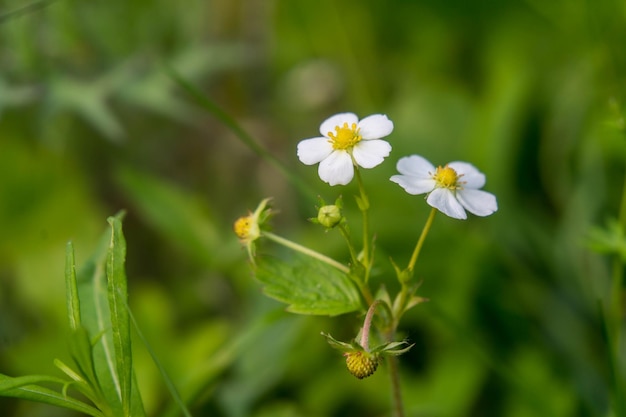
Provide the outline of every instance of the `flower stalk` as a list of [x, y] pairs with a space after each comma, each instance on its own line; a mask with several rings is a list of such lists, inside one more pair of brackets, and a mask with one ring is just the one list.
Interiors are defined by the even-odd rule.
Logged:
[[263, 231], [261, 235], [277, 243], [303, 254], [321, 261], [329, 265], [334, 267], [343, 272], [347, 274], [351, 271], [346, 265], [342, 264], [335, 260], [314, 250], [267, 231]]
[[430, 212], [429, 216], [421, 233], [417, 243], [415, 247], [409, 262], [407, 269], [410, 275], [412, 275], [415, 265], [419, 255], [424, 243], [426, 237], [432, 225], [434, 218], [438, 209], [432, 208]]

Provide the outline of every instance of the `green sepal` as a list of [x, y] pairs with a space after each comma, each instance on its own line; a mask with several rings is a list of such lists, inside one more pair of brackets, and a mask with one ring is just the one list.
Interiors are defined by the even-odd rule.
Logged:
[[383, 344], [371, 349], [370, 353], [375, 353], [394, 356], [397, 356], [407, 352], [415, 345], [413, 344], [409, 344], [405, 339], [404, 341], [396, 342], [396, 341]]
[[322, 336], [326, 337], [327, 341], [332, 347], [341, 351], [345, 353], [347, 352], [360, 351], [364, 351], [364, 349], [360, 346], [356, 340], [349, 343], [343, 342], [336, 339], [329, 334], [324, 332], [320, 332]]
[[397, 278], [399, 283], [404, 284], [408, 282], [413, 276], [413, 271], [408, 269], [402, 269], [396, 264], [392, 258], [390, 258], [390, 261], [396, 273]]
[[428, 299], [420, 296], [415, 295], [415, 293], [421, 284], [421, 282], [413, 285], [407, 288], [408, 297], [403, 297], [401, 292], [397, 295], [394, 301], [392, 306], [395, 317], [401, 317], [406, 312], [417, 305], [423, 302], [429, 301]]

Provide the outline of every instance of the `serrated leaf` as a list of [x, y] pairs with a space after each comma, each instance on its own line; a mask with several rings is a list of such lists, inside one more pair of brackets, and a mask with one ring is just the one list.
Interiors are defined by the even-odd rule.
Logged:
[[329, 265], [315, 259], [296, 257], [290, 264], [278, 259], [266, 257], [257, 259], [256, 276], [264, 285], [264, 291], [268, 296], [288, 304], [287, 310], [294, 313], [313, 315], [326, 315], [333, 316], [358, 310], [362, 307], [359, 293], [351, 279], [344, 273]]

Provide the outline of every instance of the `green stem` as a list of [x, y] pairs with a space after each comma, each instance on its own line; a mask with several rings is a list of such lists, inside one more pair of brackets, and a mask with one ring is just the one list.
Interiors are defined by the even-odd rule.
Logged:
[[387, 357], [389, 368], [389, 373], [391, 385], [394, 416], [397, 417], [404, 417], [404, 409], [401, 390], [399, 374], [398, 358], [394, 356], [389, 356]]
[[[371, 305], [374, 300], [370, 290], [366, 283], [361, 280], [360, 277], [356, 277], [352, 273], [351, 277], [358, 287], [367, 305]], [[344, 225], [339, 225], [339, 229], [341, 234], [344, 238], [347, 244], [350, 253], [351, 259], [353, 265], [359, 265], [357, 255], [352, 244], [350, 240], [349, 233]]]
[[432, 208], [429, 216], [419, 238], [408, 265], [407, 270], [412, 273], [416, 262], [427, 235], [430, 229], [434, 219], [437, 209]]
[[343, 224], [339, 224], [338, 228], [339, 228], [340, 233], [346, 242], [347, 245], [349, 250], [352, 262], [356, 264], [358, 261], [357, 255], [352, 244], [347, 228]]
[[263, 231], [261, 235], [277, 243], [311, 257], [319, 260], [327, 264], [336, 268], [344, 273], [349, 274], [350, 270], [348, 267], [329, 257], [306, 247], [286, 239], [267, 231]]
[[359, 170], [355, 162], [355, 174], [359, 188], [360, 196], [359, 208], [362, 212], [363, 224], [363, 264], [365, 267], [364, 280], [363, 278], [364, 283], [367, 283], [369, 279], [371, 268], [370, 252], [369, 221], [369, 217], [368, 213], [369, 209], [369, 202]]

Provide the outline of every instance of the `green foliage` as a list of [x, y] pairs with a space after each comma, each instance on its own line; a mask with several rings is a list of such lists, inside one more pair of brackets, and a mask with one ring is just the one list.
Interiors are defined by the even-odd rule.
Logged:
[[[336, 228], [328, 233], [302, 220], [316, 215], [311, 202], [319, 193], [329, 202], [342, 193], [353, 242], [358, 242], [356, 186], [326, 187], [312, 168], [300, 165], [294, 154], [297, 141], [316, 134], [321, 119], [338, 111], [385, 112], [395, 124], [392, 155], [378, 169], [362, 171], [368, 194], [376, 248], [372, 288], [394, 276], [394, 264], [405, 266], [428, 211], [421, 198], [410, 198], [388, 182], [399, 156], [418, 152], [437, 164], [457, 159], [471, 161], [487, 175], [487, 187], [497, 195], [501, 210], [490, 219], [461, 223], [437, 217], [413, 275], [421, 284], [418, 294], [431, 300], [405, 313], [398, 334], [416, 345], [399, 359], [408, 415], [467, 416], [605, 416], [626, 400], [618, 370], [624, 367], [623, 317], [615, 300], [623, 299], [624, 221], [621, 206], [626, 149], [624, 137], [624, 13], [618, 1], [408, 1], [186, 2], [182, 5], [167, 1], [4, 1], [0, 6], [0, 369], [0, 410], [15, 417], [52, 414], [39, 401], [66, 407], [68, 415], [100, 415], [92, 398], [123, 410], [111, 373], [118, 373], [106, 276], [110, 232], [99, 240], [105, 216], [124, 208], [129, 301], [146, 341], [132, 343], [131, 409], [139, 386], [146, 416], [180, 415], [182, 406], [168, 401], [168, 388], [143, 345], [148, 343], [193, 415], [254, 416], [381, 416], [389, 409], [388, 380], [381, 371], [362, 382], [346, 374], [342, 358], [318, 335], [322, 329], [345, 341], [355, 335], [354, 314], [288, 318], [280, 306], [263, 298], [249, 271], [231, 223], [267, 195], [281, 208], [274, 229], [347, 264], [352, 261]], [[341, 298], [355, 283], [336, 276], [347, 289], [333, 291]], [[280, 275], [266, 278], [287, 286], [288, 280]], [[74, 248], [79, 266], [73, 274]], [[292, 270], [271, 266], [284, 275]]]
[[335, 316], [363, 309], [359, 293], [354, 283], [347, 274], [319, 261], [298, 257], [287, 262], [269, 256], [258, 259], [255, 268], [255, 275], [264, 285], [264, 292], [271, 297], [288, 304], [287, 310], [294, 313]]
[[[0, 386], [0, 395], [32, 400], [76, 410], [95, 416], [138, 416], [145, 415], [139, 392], [133, 374], [127, 287], [125, 270], [126, 247], [121, 224], [123, 214], [108, 218], [112, 230], [103, 236], [103, 243], [108, 237], [108, 245], [101, 247], [84, 269], [77, 275], [75, 266], [73, 245], [68, 244], [66, 254], [66, 273], [67, 301], [70, 331], [69, 338], [69, 350], [76, 369], [56, 359], [54, 364], [74, 381], [72, 382], [50, 377], [37, 376], [12, 378], [3, 376], [3, 382]], [[67, 395], [66, 387], [74, 387], [93, 403], [93, 407]], [[35, 385], [41, 382], [55, 382], [64, 384], [63, 394]]]

